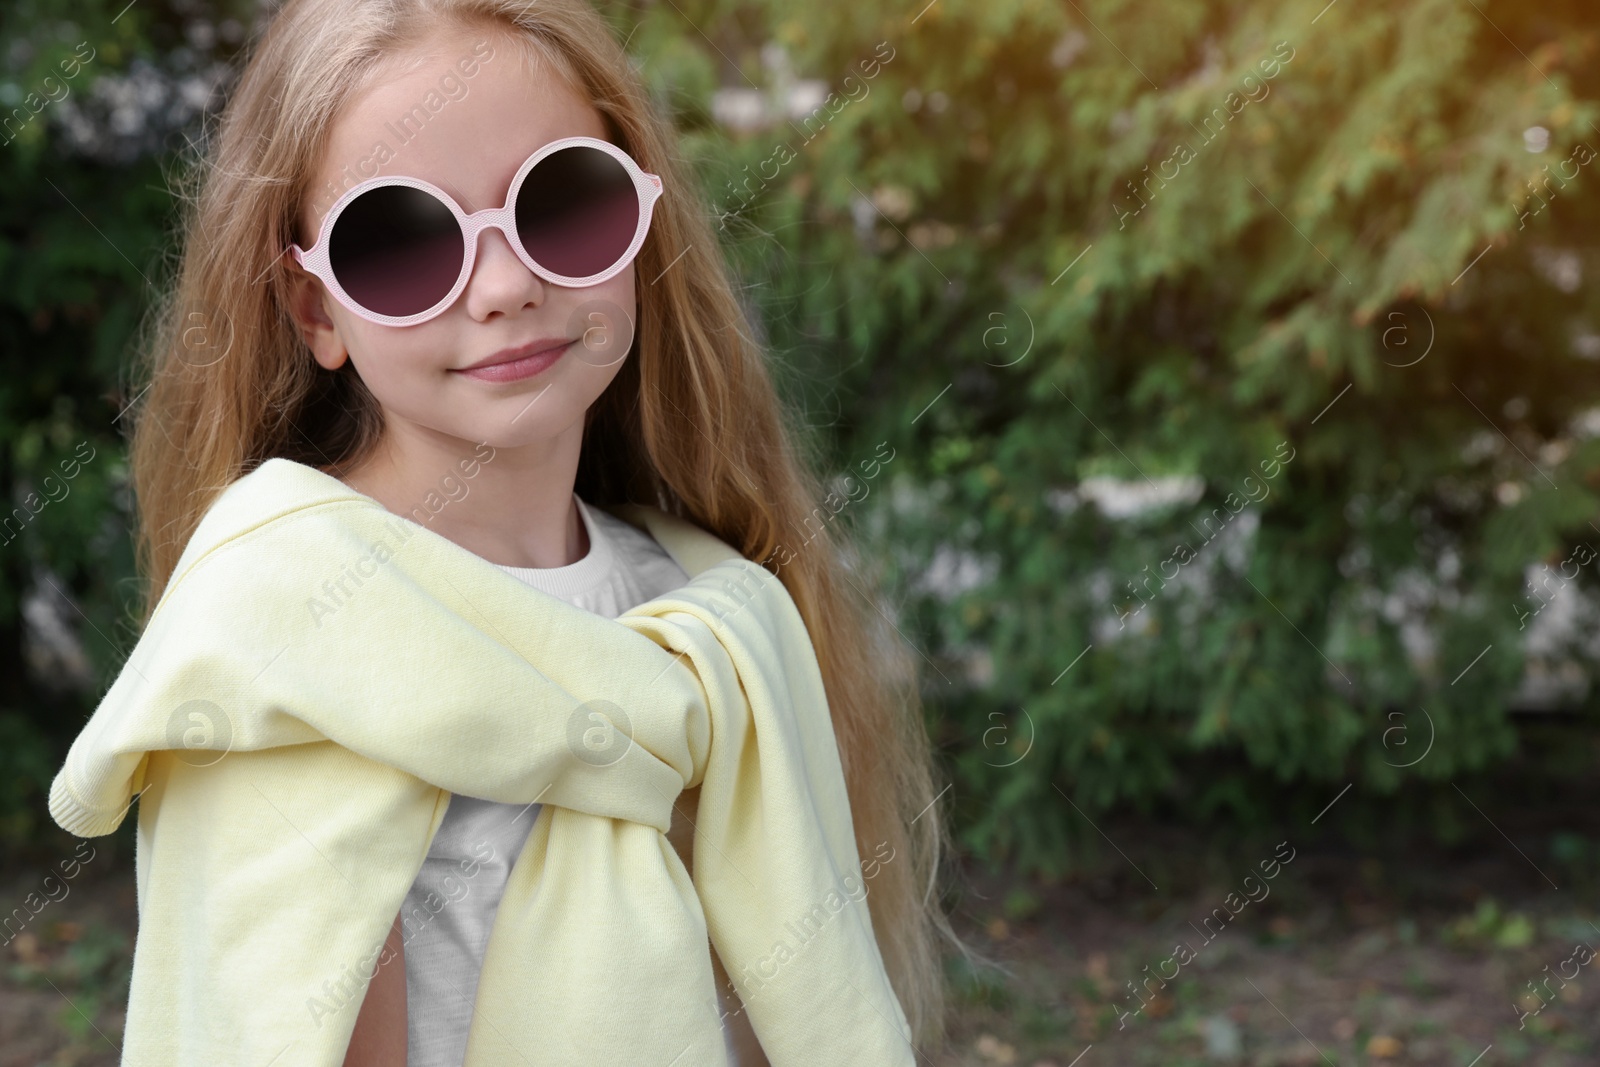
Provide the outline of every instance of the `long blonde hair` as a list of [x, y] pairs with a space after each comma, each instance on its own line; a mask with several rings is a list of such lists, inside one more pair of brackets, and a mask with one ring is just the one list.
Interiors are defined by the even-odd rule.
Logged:
[[[915, 660], [878, 612], [872, 571], [830, 523], [811, 529], [824, 495], [754, 343], [705, 208], [674, 156], [672, 130], [656, 112], [608, 25], [582, 0], [290, 0], [255, 44], [200, 165], [190, 172], [176, 281], [150, 318], [133, 392], [140, 394], [130, 446], [145, 624], [200, 518], [223, 487], [269, 458], [283, 457], [331, 471], [354, 469], [378, 442], [382, 411], [348, 361], [335, 373], [319, 368], [289, 319], [289, 269], [282, 256], [335, 115], [382, 58], [444, 26], [500, 30], [553, 63], [594, 103], [615, 142], [672, 191], [656, 205], [650, 235], [636, 259], [638, 276], [658, 279], [640, 290], [636, 352], [589, 411], [575, 490], [588, 502], [659, 505], [711, 532], [778, 575], [805, 619], [820, 664], [841, 755], [860, 856], [894, 856], [879, 868], [867, 899], [890, 978], [920, 1045], [943, 1039], [942, 941], [962, 948], [944, 915], [937, 887], [948, 835], [936, 802], [935, 772], [917, 695]], [[779, 564], [772, 558], [803, 529], [809, 542]]]

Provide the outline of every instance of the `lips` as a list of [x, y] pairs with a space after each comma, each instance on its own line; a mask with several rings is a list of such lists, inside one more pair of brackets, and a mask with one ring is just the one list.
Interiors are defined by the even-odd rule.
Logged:
[[515, 361], [568, 345], [572, 339], [564, 338], [543, 338], [515, 348], [504, 349], [464, 368], [456, 368], [460, 370], [473, 370]]
[[554, 338], [537, 340], [516, 348], [502, 350], [468, 367], [455, 369], [454, 373], [484, 381], [504, 382], [518, 380], [538, 374], [556, 362], [577, 339]]

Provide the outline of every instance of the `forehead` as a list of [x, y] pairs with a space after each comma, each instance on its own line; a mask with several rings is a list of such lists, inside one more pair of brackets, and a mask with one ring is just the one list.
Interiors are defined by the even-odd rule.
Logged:
[[504, 33], [486, 30], [438, 35], [386, 57], [336, 115], [302, 207], [301, 220], [309, 235], [317, 233], [322, 217], [345, 190], [376, 176], [402, 175], [423, 179], [447, 191], [468, 213], [502, 204], [514, 173], [534, 150], [551, 141], [568, 136], [608, 137], [601, 115], [553, 62]]

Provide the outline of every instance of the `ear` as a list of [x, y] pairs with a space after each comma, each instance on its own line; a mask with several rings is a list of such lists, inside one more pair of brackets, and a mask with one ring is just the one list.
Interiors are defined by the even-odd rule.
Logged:
[[290, 316], [319, 365], [328, 370], [337, 370], [348, 357], [348, 351], [331, 316], [330, 299], [321, 281], [297, 265], [290, 264]]

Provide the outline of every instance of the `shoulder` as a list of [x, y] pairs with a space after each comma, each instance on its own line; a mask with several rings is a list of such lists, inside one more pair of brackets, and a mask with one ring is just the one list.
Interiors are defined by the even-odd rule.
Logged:
[[602, 507], [592, 506], [596, 516], [603, 511], [654, 542], [692, 578], [708, 568], [727, 560], [743, 560], [741, 553], [720, 538], [691, 521], [671, 514], [658, 507], [638, 504], [610, 504]]
[[691, 580], [688, 572], [652, 534], [597, 508], [591, 508], [591, 520], [595, 528], [609, 543], [611, 562], [622, 588], [630, 591], [627, 599], [637, 602], [683, 586]]
[[280, 519], [330, 515], [325, 505], [375, 503], [319, 470], [284, 458], [271, 458], [217, 489], [201, 516], [173, 572], [179, 574], [222, 547], [233, 545], [264, 529], [282, 525]]
[[174, 567], [155, 608], [157, 615], [179, 593], [188, 604], [219, 599], [263, 611], [278, 596], [305, 597], [307, 575], [329, 576], [320, 570], [326, 561], [357, 562], [363, 554], [381, 548], [391, 554], [425, 527], [385, 511], [382, 505], [312, 467], [274, 457], [220, 488], [202, 515]]
[[637, 526], [597, 507], [590, 505], [589, 513], [595, 526], [610, 543], [620, 562], [625, 565], [633, 565], [652, 560], [663, 560], [673, 564], [673, 556], [648, 529]]

